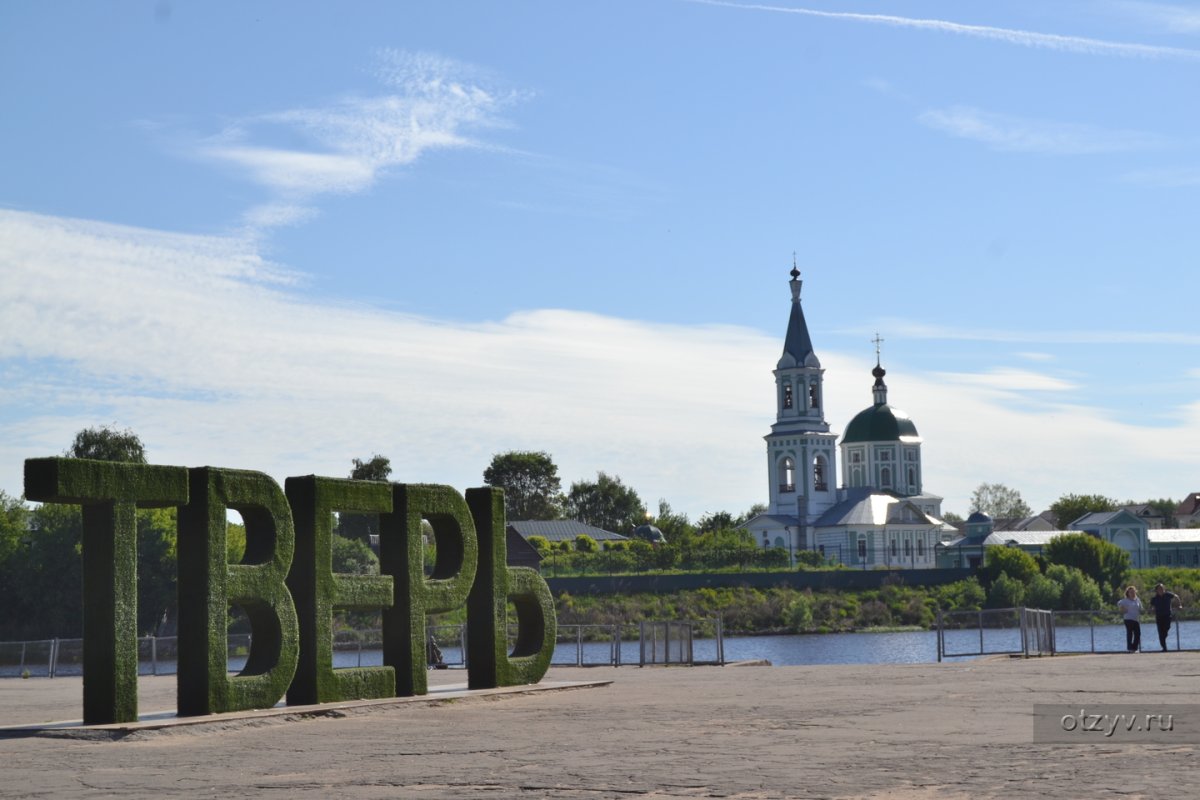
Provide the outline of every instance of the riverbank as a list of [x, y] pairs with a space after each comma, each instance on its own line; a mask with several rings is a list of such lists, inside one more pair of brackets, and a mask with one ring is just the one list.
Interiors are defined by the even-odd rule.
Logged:
[[[185, 731], [140, 734], [112, 743], [35, 739], [2, 740], [6, 797], [192, 796], [199, 793], [301, 800], [328, 796], [441, 798], [532, 797], [602, 800], [631, 797], [832, 798], [986, 799], [1051, 793], [1062, 798], [1169, 797], [1200, 781], [1194, 675], [1200, 672], [1200, 654], [1146, 654], [879, 666], [614, 669], [551, 669], [550, 680], [613, 680], [611, 687], [368, 711], [335, 718], [224, 725]], [[1178, 708], [1179, 742], [1155, 745], [1106, 739], [1074, 744], [1040, 744], [1033, 741], [1033, 706], [1037, 702], [1097, 708], [1096, 704]], [[79, 679], [0, 681], [0, 717], [6, 723], [16, 713], [60, 716], [65, 702], [78, 714]], [[142, 703], [146, 709], [172, 706], [174, 681], [166, 677], [141, 680]], [[1131, 669], [1154, 680], [1131, 680]]]

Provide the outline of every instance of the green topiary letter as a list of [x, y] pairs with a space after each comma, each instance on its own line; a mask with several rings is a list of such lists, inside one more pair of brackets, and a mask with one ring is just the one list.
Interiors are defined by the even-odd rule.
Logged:
[[299, 617], [300, 648], [297, 672], [286, 696], [288, 705], [298, 705], [395, 696], [396, 674], [390, 666], [333, 670], [332, 660], [332, 614], [334, 607], [357, 609], [389, 608], [393, 602], [393, 578], [386, 576], [337, 574], [332, 572], [333, 511], [386, 514], [392, 510], [391, 486], [387, 483], [307, 476], [287, 478], [285, 492], [292, 510], [296, 536], [296, 554], [286, 581]]
[[[486, 487], [466, 490], [466, 500], [475, 522], [479, 544], [479, 573], [468, 600], [467, 657], [469, 668], [468, 687], [478, 689], [537, 683], [545, 674], [550, 664], [556, 640], [556, 619], [552, 596], [546, 583], [534, 569], [519, 567], [507, 568], [503, 489]], [[510, 600], [516, 607], [518, 628], [516, 643], [510, 656], [507, 646], [507, 604]]]
[[[470, 512], [461, 494], [448, 485], [393, 484], [393, 514], [381, 516], [381, 570], [395, 579], [397, 603], [383, 613], [384, 663], [396, 667], [397, 693], [402, 696], [427, 694], [426, 665], [426, 614], [457, 609], [465, 603], [476, 575], [478, 544]], [[438, 552], [433, 573], [427, 580], [424, 574], [424, 552], [421, 528], [421, 519], [429, 520], [434, 532]]]
[[25, 466], [25, 496], [32, 501], [78, 504], [84, 506], [82, 523], [84, 667], [84, 724], [104, 724], [137, 721], [137, 538], [135, 513], [138, 507], [180, 506], [189, 500], [186, 468], [63, 458], [26, 459]]
[[[206, 467], [189, 470], [190, 502], [180, 509], [178, 543], [179, 632], [178, 637], [178, 713], [185, 716], [272, 707], [283, 697], [296, 672], [298, 652], [297, 614], [285, 582], [296, 545], [291, 510], [279, 484], [264, 473]], [[252, 645], [246, 665], [238, 676], [228, 678], [228, 605], [237, 604], [247, 613], [252, 629]], [[226, 564], [227, 507], [240, 512], [246, 528], [246, 552], [240, 564]]]

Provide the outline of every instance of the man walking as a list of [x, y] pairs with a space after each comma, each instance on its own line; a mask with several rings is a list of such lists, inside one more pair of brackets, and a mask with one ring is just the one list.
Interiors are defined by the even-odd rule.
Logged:
[[1162, 583], [1158, 583], [1155, 588], [1155, 596], [1150, 599], [1150, 603], [1154, 609], [1159, 639], [1162, 651], [1167, 651], [1167, 636], [1171, 627], [1173, 608], [1182, 608], [1182, 604], [1178, 596], [1167, 591]]

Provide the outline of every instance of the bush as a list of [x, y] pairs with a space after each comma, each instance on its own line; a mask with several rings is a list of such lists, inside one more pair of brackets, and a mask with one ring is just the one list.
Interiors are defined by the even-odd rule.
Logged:
[[1073, 533], [1055, 537], [1047, 543], [1042, 552], [1047, 562], [1076, 568], [1096, 584], [1106, 597], [1116, 598], [1123, 590], [1126, 579], [1130, 572], [1130, 558], [1126, 550], [1086, 533]]
[[1002, 573], [992, 582], [987, 594], [987, 608], [1006, 608], [1019, 607], [1024, 604], [1025, 592], [1025, 585], [1014, 578]]
[[1062, 586], [1059, 609], [1064, 610], [1083, 610], [1100, 609], [1105, 607], [1100, 590], [1095, 581], [1076, 568], [1052, 563], [1047, 569], [1046, 576]]
[[979, 577], [984, 585], [990, 587], [1001, 574], [1006, 575], [1022, 584], [1026, 584], [1039, 573], [1038, 563], [1032, 555], [1015, 547], [994, 546], [987, 548], [984, 567], [979, 570]]
[[599, 547], [595, 539], [586, 534], [580, 534], [575, 537], [574, 544], [576, 552], [589, 553], [595, 553], [599, 551]]
[[1026, 588], [1025, 602], [1027, 606], [1039, 609], [1052, 610], [1060, 609], [1063, 587], [1055, 580], [1044, 575], [1036, 575]]

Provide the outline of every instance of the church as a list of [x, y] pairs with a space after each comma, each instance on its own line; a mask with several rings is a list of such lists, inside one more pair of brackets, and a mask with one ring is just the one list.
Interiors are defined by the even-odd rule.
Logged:
[[[799, 551], [817, 551], [831, 562], [864, 569], [881, 568], [935, 568], [935, 547], [944, 535], [954, 535], [955, 530], [940, 519], [942, 497], [924, 492], [920, 435], [910, 417], [889, 404], [878, 348], [871, 405], [853, 417], [839, 443], [826, 418], [823, 391], [824, 372], [812, 344], [801, 303], [801, 273], [793, 266], [791, 273], [791, 310], [782, 354], [775, 368], [776, 419], [766, 437], [769, 502], [767, 511], [743, 523], [760, 546], [786, 548], [793, 563]], [[840, 473], [841, 488], [833, 483]]]

